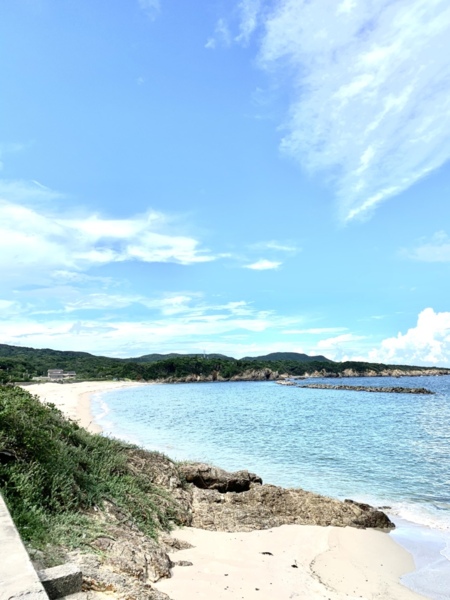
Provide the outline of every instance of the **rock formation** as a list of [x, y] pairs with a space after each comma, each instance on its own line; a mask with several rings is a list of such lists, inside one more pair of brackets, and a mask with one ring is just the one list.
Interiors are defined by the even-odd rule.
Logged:
[[[202, 464], [180, 465], [180, 472], [188, 474], [189, 480], [193, 482], [191, 511], [192, 515], [192, 526], [210, 530], [223, 531], [250, 531], [258, 529], [266, 529], [286, 524], [295, 524], [366, 528], [389, 529], [395, 527], [384, 513], [369, 506], [350, 501], [343, 502], [299, 489], [287, 489], [272, 485], [263, 485], [259, 477], [246, 471], [231, 473]], [[230, 491], [226, 489], [230, 482], [238, 482], [238, 487], [244, 491]], [[216, 472], [218, 477], [214, 479]]]
[[[370, 527], [388, 530], [394, 526], [384, 513], [369, 506], [348, 500], [343, 502], [299, 489], [286, 489], [272, 485], [263, 484], [261, 478], [247, 471], [228, 472], [216, 467], [199, 463], [177, 464], [161, 454], [133, 448], [129, 450], [129, 465], [132, 470], [138, 470], [146, 475], [150, 483], [166, 491], [158, 497], [160, 502], [167, 502], [171, 508], [175, 523], [212, 530], [233, 532], [272, 528], [284, 524], [300, 524], [363, 528]], [[65, 560], [77, 563], [83, 572], [83, 589], [95, 597], [96, 592], [113, 592], [116, 596], [136, 600], [168, 600], [168, 596], [152, 588], [152, 583], [171, 575], [172, 563], [167, 553], [188, 546], [169, 534], [160, 534], [158, 542], [143, 534], [134, 522], [128, 521], [118, 505], [106, 501], [102, 509], [90, 511], [90, 517], [99, 521], [102, 526], [102, 534], [86, 543], [95, 553], [65, 551]], [[38, 568], [42, 568], [37, 559], [38, 552], [34, 559]]]

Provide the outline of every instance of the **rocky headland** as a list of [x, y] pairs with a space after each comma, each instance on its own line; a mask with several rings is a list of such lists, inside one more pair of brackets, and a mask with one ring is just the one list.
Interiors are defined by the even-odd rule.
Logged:
[[200, 374], [190, 374], [182, 377], [174, 376], [157, 379], [156, 383], [187, 383], [243, 381], [285, 381], [289, 379], [302, 380], [306, 379], [323, 378], [338, 379], [342, 378], [381, 377], [417, 377], [450, 375], [450, 369], [440, 368], [427, 368], [426, 370], [419, 368], [404, 369], [388, 368], [378, 371], [370, 369], [362, 370], [346, 369], [337, 373], [331, 370], [325, 368], [318, 370], [305, 371], [304, 375], [298, 376], [293, 375], [268, 368], [261, 369], [248, 369], [237, 375], [230, 377], [223, 377], [220, 371], [214, 371], [208, 375]]

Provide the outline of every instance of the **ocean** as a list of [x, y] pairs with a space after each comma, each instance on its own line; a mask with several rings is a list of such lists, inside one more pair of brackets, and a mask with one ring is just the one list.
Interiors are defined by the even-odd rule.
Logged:
[[106, 434], [124, 439], [149, 449], [161, 451], [174, 459], [210, 462], [228, 470], [248, 469], [260, 475], [266, 483], [301, 488], [342, 499], [348, 498], [388, 508], [384, 509], [397, 526], [391, 535], [412, 553], [416, 564], [416, 571], [403, 577], [404, 584], [434, 600], [450, 600], [450, 376], [436, 377], [314, 379], [314, 383], [379, 386], [425, 387], [433, 391], [434, 395], [424, 395], [312, 389], [284, 386], [271, 382], [202, 383], [140, 386], [94, 395], [92, 408], [94, 417]]

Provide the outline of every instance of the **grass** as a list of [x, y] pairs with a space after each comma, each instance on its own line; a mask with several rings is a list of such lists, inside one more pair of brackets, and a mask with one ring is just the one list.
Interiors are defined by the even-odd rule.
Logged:
[[146, 535], [156, 538], [158, 530], [169, 528], [175, 514], [168, 492], [154, 485], [149, 474], [137, 473], [128, 467], [129, 452], [133, 447], [120, 441], [89, 433], [72, 421], [66, 419], [54, 405], [44, 405], [28, 392], [16, 387], [0, 387], [0, 490], [22, 537], [32, 548], [41, 549], [51, 546], [80, 547], [99, 532], [101, 524], [89, 514], [107, 500], [118, 506], [127, 519], [133, 522]]

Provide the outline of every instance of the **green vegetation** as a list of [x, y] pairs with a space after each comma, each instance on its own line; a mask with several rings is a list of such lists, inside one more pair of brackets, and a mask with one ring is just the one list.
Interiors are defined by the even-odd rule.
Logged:
[[314, 362], [334, 362], [321, 355], [313, 356], [309, 356], [305, 354], [293, 352], [274, 352], [266, 355], [255, 357], [246, 357], [242, 360], [257, 361], [287, 361], [307, 363]]
[[192, 375], [216, 378], [220, 373], [220, 378], [238, 377], [248, 370], [269, 370], [300, 376], [313, 371], [323, 371], [328, 374], [337, 375], [347, 369], [352, 369], [357, 373], [362, 373], [368, 369], [377, 373], [387, 368], [393, 368], [405, 371], [412, 368], [426, 372], [427, 367], [414, 367], [403, 365], [389, 365], [350, 361], [338, 363], [321, 356], [313, 357], [297, 353], [275, 353], [260, 357], [249, 357], [238, 360], [223, 355], [211, 354], [205, 356], [191, 354], [183, 355], [175, 354], [169, 355], [153, 354], [131, 359], [122, 359], [97, 356], [82, 352], [68, 352], [45, 349], [36, 349], [0, 344], [0, 384], [19, 381], [28, 381], [35, 377], [47, 375], [47, 370], [55, 368], [76, 371], [78, 379], [126, 379], [150, 381], [183, 378]]
[[148, 474], [132, 467], [130, 456], [135, 448], [117, 440], [91, 434], [63, 416], [53, 405], [45, 406], [27, 392], [18, 387], [0, 387], [0, 489], [23, 539], [37, 549], [45, 547], [48, 543], [69, 547], [78, 547], [99, 531], [101, 524], [95, 517], [95, 507], [101, 507], [105, 499], [120, 508], [126, 519], [134, 523], [146, 534], [154, 537], [159, 529], [167, 529], [171, 520], [176, 520], [173, 502], [164, 491], [153, 484]]

